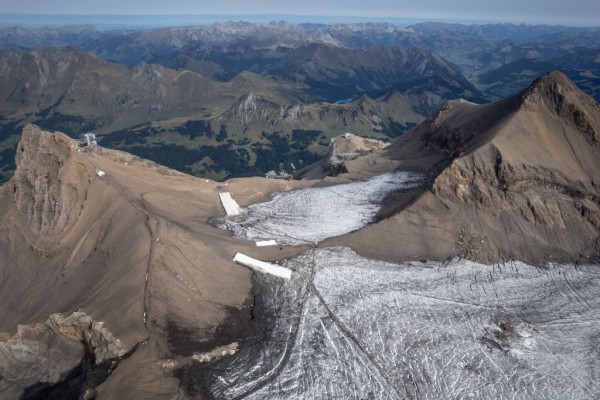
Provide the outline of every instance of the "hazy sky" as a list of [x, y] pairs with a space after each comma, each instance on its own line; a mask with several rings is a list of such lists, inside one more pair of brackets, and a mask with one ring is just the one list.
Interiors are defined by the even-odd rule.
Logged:
[[583, 25], [600, 26], [600, 0], [405, 0], [343, 0], [339, 1], [325, 0], [191, 0], [47, 0], [0, 0], [0, 13], [75, 14], [228, 14], [232, 15], [251, 14], [287, 14], [300, 15], [380, 17], [471, 20], [524, 22], [537, 23]]

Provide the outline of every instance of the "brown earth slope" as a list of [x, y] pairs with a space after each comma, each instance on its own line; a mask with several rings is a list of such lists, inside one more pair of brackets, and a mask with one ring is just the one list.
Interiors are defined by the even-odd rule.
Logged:
[[381, 154], [375, 154], [345, 164], [351, 175], [359, 176], [392, 168], [424, 170], [432, 176], [431, 184], [417, 192], [395, 194], [389, 199], [380, 222], [347, 236], [326, 241], [323, 245], [345, 244], [370, 257], [390, 259], [442, 259], [459, 256], [490, 263], [510, 259], [517, 259], [536, 264], [552, 261], [590, 261], [599, 259], [600, 196], [600, 106], [591, 98], [583, 93], [562, 73], [552, 72], [540, 78], [519, 95], [496, 103], [477, 105], [461, 101], [453, 101], [414, 130], [399, 139]]
[[[12, 179], [0, 189], [0, 340], [12, 339], [0, 346], [0, 398], [16, 398], [29, 386], [29, 394], [36, 393], [32, 384], [51, 385], [64, 378], [84, 357], [83, 342], [97, 360], [118, 359], [139, 344], [134, 355], [118, 364], [119, 374], [113, 374], [97, 391], [105, 398], [169, 398], [177, 393], [178, 381], [172, 377], [170, 367], [191, 361], [191, 356], [242, 340], [255, 330], [251, 316], [252, 303], [250, 271], [231, 262], [237, 250], [265, 259], [289, 256], [285, 249], [258, 250], [253, 243], [233, 238], [208, 223], [208, 218], [223, 214], [218, 199], [219, 183], [185, 175], [124, 153], [97, 148], [92, 151], [76, 151], [76, 143], [61, 133], [48, 133], [30, 124], [24, 129], [17, 156], [17, 169]], [[271, 191], [289, 190], [307, 183], [249, 178], [242, 181], [231, 181], [227, 188], [241, 204], [258, 201]], [[106, 173], [102, 178], [96, 174], [98, 170]]]

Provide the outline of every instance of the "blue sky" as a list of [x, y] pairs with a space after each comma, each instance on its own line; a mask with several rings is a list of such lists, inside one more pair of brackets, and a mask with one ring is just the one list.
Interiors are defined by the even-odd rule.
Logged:
[[301, 15], [412, 18], [459, 20], [499, 21], [600, 26], [600, 0], [453, 0], [449, 1], [435, 0], [346, 0], [342, 1], [320, 0], [225, 0], [213, 1], [191, 0], [90, 0], [0, 0], [0, 13], [69, 14], [185, 14], [218, 14], [233, 15], [280, 14]]

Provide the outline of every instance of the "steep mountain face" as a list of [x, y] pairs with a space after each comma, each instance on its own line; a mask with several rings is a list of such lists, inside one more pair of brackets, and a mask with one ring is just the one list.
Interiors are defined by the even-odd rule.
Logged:
[[[17, 150], [16, 163], [21, 167], [17, 169], [14, 178], [14, 201], [23, 225], [30, 228], [29, 232], [42, 240], [49, 240], [55, 237], [60, 237], [78, 217], [86, 197], [90, 177], [94, 172], [86, 165], [67, 162], [71, 151], [69, 140], [62, 136], [56, 135], [36, 135], [34, 126], [27, 126], [24, 130], [20, 146]], [[46, 148], [48, 152], [39, 152], [38, 148]]]
[[[564, 75], [554, 72], [540, 78], [518, 96], [492, 104], [480, 106], [463, 102], [452, 102], [413, 131], [395, 142], [386, 153], [389, 162], [401, 168], [417, 168], [429, 162], [432, 182], [428, 189], [418, 193], [400, 193], [390, 199], [389, 209], [380, 216], [392, 216], [345, 239], [370, 256], [383, 256], [393, 259], [408, 257], [417, 259], [434, 255], [440, 259], [457, 256], [488, 262], [518, 259], [533, 263], [542, 263], [548, 260], [590, 262], [598, 258], [600, 210], [597, 161], [599, 156], [600, 108], [596, 102], [583, 93]], [[360, 242], [390, 229], [396, 234], [386, 236], [373, 248], [361, 247]], [[364, 167], [366, 160], [357, 160], [354, 169]], [[352, 163], [347, 163], [347, 170], [353, 171]]]
[[148, 120], [148, 113], [154, 118], [179, 115], [201, 114], [206, 112], [201, 97], [214, 95], [215, 84], [209, 80], [192, 73], [181, 73], [157, 66], [142, 64], [130, 69], [120, 65], [107, 62], [91, 54], [70, 48], [59, 50], [48, 48], [41, 49], [26, 53], [1, 52], [0, 57], [0, 68], [3, 72], [0, 83], [4, 95], [0, 104], [1, 112], [5, 119], [38, 121], [49, 128], [78, 132], [96, 129], [102, 132], [123, 125], [135, 124]]
[[29, 53], [1, 52], [1, 70], [3, 71], [1, 81], [3, 92], [3, 114], [8, 115], [21, 111], [33, 111], [35, 107], [39, 109], [45, 109], [57, 103], [64, 95], [67, 90], [72, 87], [77, 74], [87, 66], [97, 65], [101, 67], [107, 64], [104, 61], [87, 53], [77, 51], [73, 49], [66, 49], [60, 52], [49, 48], [42, 48], [38, 51], [33, 51]]

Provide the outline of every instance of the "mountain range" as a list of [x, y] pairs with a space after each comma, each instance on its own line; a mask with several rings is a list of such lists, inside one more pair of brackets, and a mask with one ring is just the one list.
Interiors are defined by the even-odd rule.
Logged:
[[[226, 81], [204, 76], [202, 68], [176, 69], [142, 62], [132, 67], [106, 61], [91, 53], [69, 47], [60, 49], [45, 47], [26, 52], [0, 51], [0, 90], [5, 94], [0, 104], [2, 149], [14, 148], [19, 128], [30, 121], [44, 128], [63, 131], [75, 137], [90, 130], [103, 137], [103, 144], [127, 150], [181, 170], [216, 178], [265, 173], [282, 162], [311, 162], [327, 152], [328, 139], [344, 131], [353, 131], [380, 138], [394, 137], [414, 126], [447, 100], [460, 97], [483, 102], [482, 94], [440, 57], [428, 51], [378, 48], [370, 49], [349, 49], [319, 44], [311, 44], [293, 49], [279, 48], [243, 54], [246, 64], [238, 60], [242, 53], [235, 52], [227, 62], [237, 66]], [[293, 133], [304, 130], [310, 135], [298, 139], [302, 144], [286, 143]], [[8, 154], [2, 159], [4, 176], [9, 176], [13, 160]], [[229, 163], [223, 164], [222, 157], [230, 159]], [[188, 153], [183, 158], [174, 153]]]
[[[598, 49], [599, 29], [503, 24], [474, 25], [426, 23], [405, 26], [382, 23], [334, 24], [292, 24], [282, 21], [265, 24], [222, 22], [210, 26], [151, 29], [98, 29], [90, 25], [27, 29], [18, 26], [0, 29], [1, 100], [0, 111], [0, 178], [5, 181], [14, 172], [14, 151], [20, 130], [27, 123], [35, 123], [44, 128], [60, 130], [74, 137], [91, 130], [103, 137], [105, 145], [135, 153], [186, 172], [217, 179], [265, 173], [281, 163], [308, 164], [325, 155], [330, 138], [347, 131], [380, 139], [392, 139], [413, 127], [449, 100], [461, 98], [479, 103], [510, 96], [525, 88], [532, 79], [551, 70], [559, 70], [571, 78], [582, 90], [598, 99]], [[249, 98], [259, 100], [248, 108], [239, 106]]]

